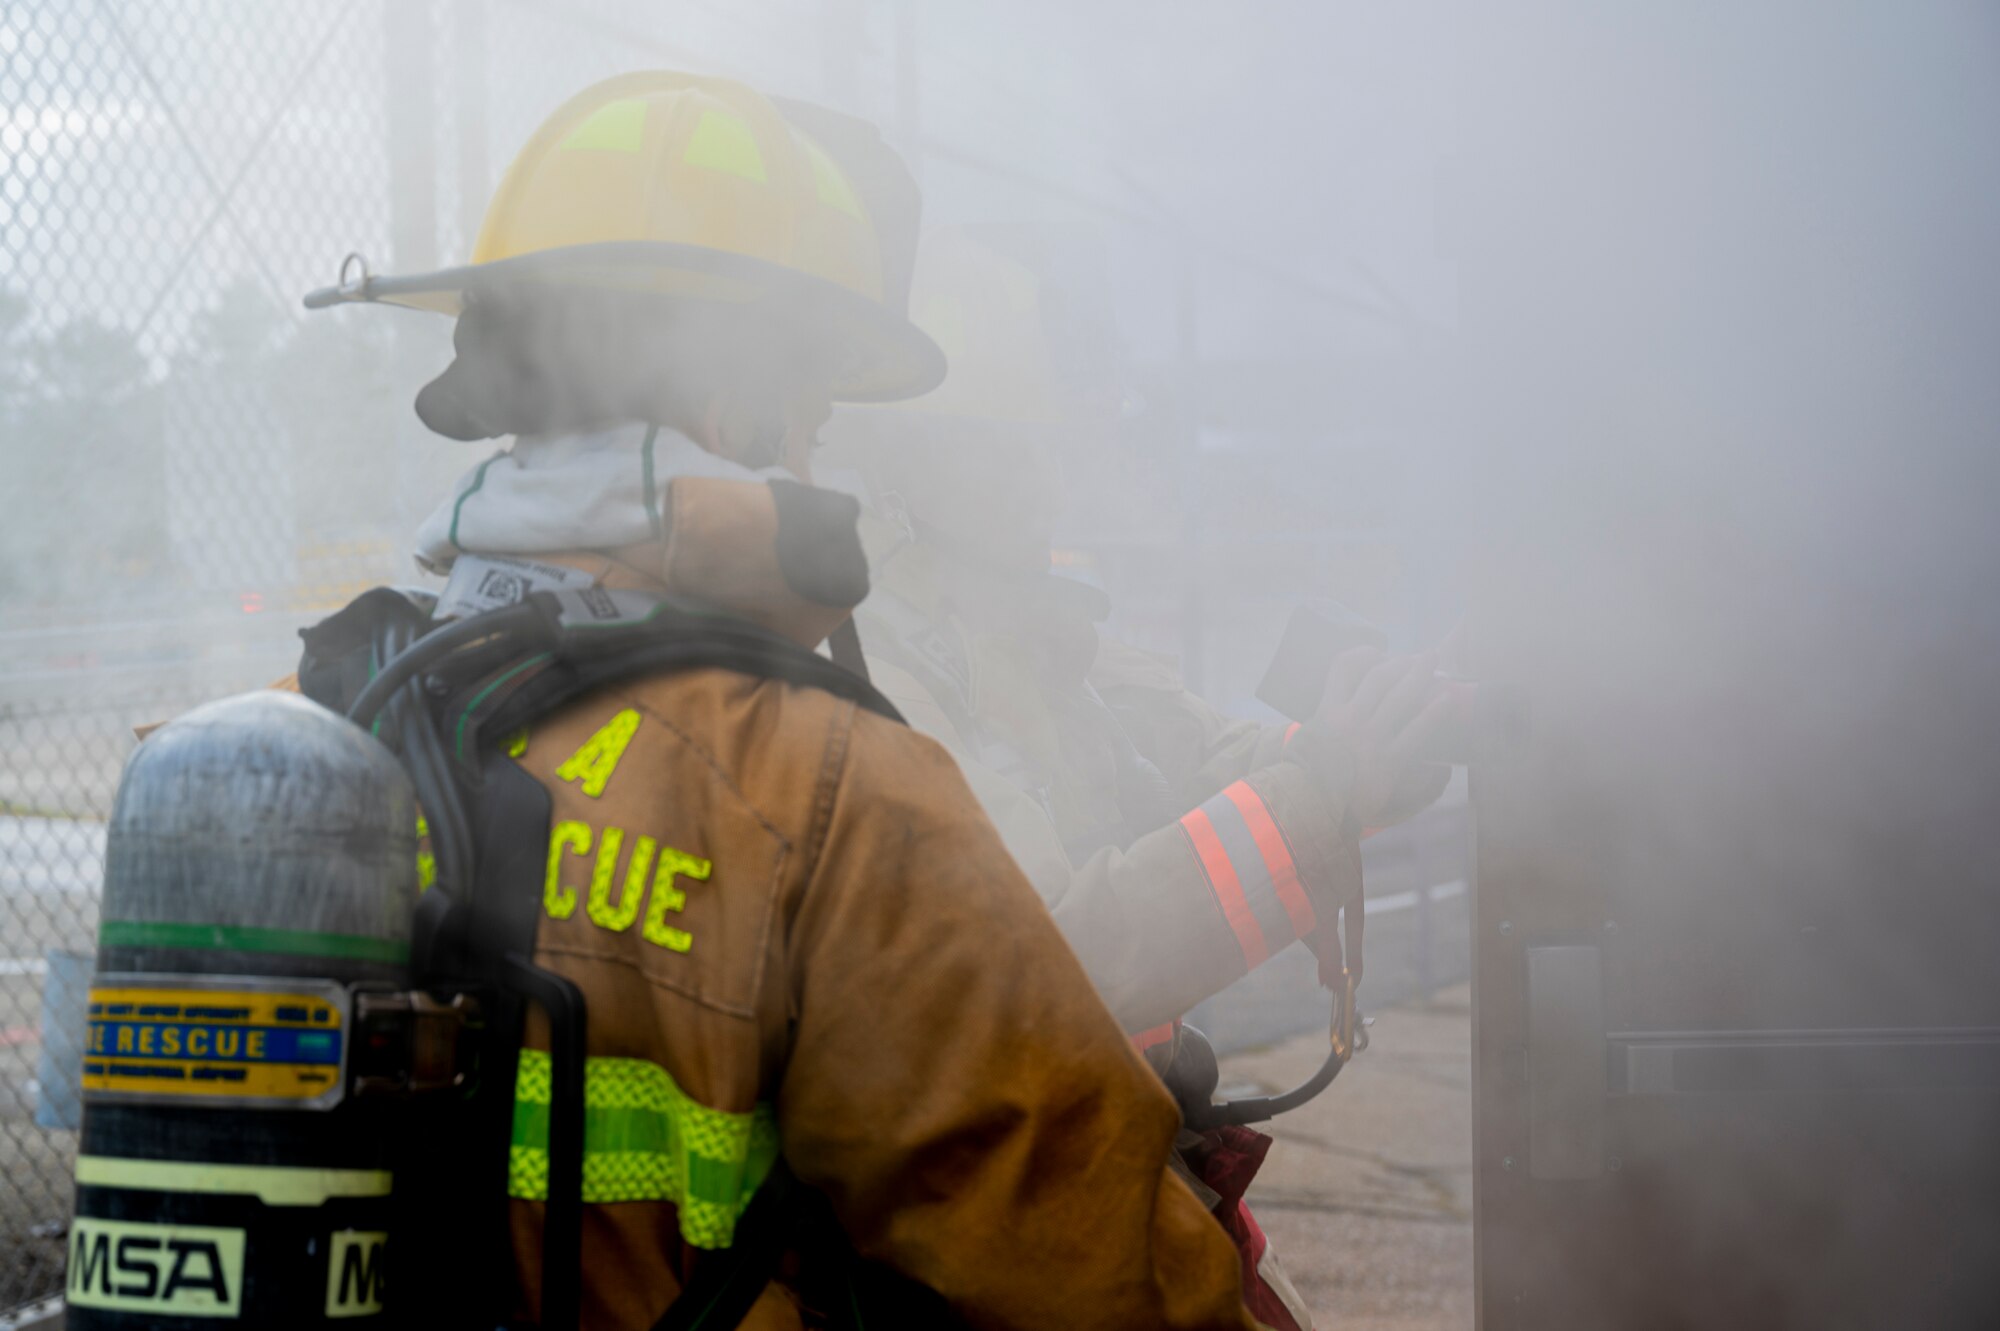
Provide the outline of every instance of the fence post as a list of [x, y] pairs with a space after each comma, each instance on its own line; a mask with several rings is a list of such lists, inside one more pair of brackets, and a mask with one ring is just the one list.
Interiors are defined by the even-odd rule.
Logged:
[[481, 223], [490, 187], [488, 104], [487, 0], [456, 0], [453, 11], [453, 59], [456, 100], [457, 195], [460, 234], [466, 253], [452, 256], [453, 262], [468, 261]]
[[1418, 991], [1424, 1004], [1430, 1004], [1434, 990], [1433, 925], [1432, 914], [1432, 876], [1426, 864], [1425, 871], [1419, 875], [1419, 884], [1416, 890]]
[[820, 47], [824, 96], [829, 104], [842, 110], [853, 111], [859, 89], [859, 63], [864, 13], [860, 0], [822, 0]]
[[390, 201], [390, 272], [426, 272], [436, 266], [437, 242], [436, 113], [433, 92], [435, 0], [384, 0], [384, 118]]
[[1180, 495], [1181, 580], [1180, 597], [1181, 674], [1187, 689], [1203, 696], [1206, 680], [1206, 642], [1204, 630], [1204, 588], [1207, 571], [1203, 548], [1205, 532], [1203, 459], [1201, 455], [1202, 405], [1200, 394], [1200, 302], [1199, 261], [1190, 238], [1183, 231], [1178, 248], [1176, 320], [1176, 392], [1181, 401], [1182, 416]]
[[920, 31], [917, 0], [895, 0], [894, 18], [895, 22], [896, 111], [895, 120], [898, 145], [913, 176], [920, 182], [923, 178], [922, 99], [921, 68], [919, 58]]

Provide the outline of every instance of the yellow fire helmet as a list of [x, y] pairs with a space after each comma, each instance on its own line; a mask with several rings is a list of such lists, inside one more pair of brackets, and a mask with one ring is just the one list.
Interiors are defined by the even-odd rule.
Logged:
[[888, 401], [925, 393], [944, 379], [946, 359], [935, 341], [884, 300], [881, 246], [864, 197], [830, 155], [758, 92], [726, 80], [656, 70], [623, 75], [595, 85], [565, 103], [542, 125], [513, 162], [488, 206], [469, 265], [412, 276], [373, 276], [351, 255], [338, 285], [306, 296], [307, 308], [376, 301], [456, 315], [468, 292], [536, 284], [653, 293], [672, 300], [681, 316], [702, 306], [767, 307], [774, 318], [793, 324], [827, 356], [834, 398], [849, 401]]

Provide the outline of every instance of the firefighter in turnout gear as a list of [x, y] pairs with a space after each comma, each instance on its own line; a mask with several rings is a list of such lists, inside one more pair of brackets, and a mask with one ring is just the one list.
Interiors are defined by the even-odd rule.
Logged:
[[[1030, 259], [1036, 239], [941, 229], [926, 235], [912, 295], [911, 316], [944, 344], [953, 370], [939, 390], [906, 404], [838, 413], [823, 464], [858, 470], [871, 501], [865, 522], [874, 586], [855, 617], [874, 681], [912, 723], [949, 750], [1114, 1015], [1159, 1068], [1172, 1059], [1183, 1013], [1362, 900], [1360, 833], [1414, 814], [1441, 792], [1449, 771], [1413, 759], [1442, 716], [1427, 659], [1344, 658], [1319, 717], [1308, 725], [1267, 726], [1226, 718], [1189, 691], [1168, 663], [1099, 632], [1110, 605], [1099, 590], [1050, 572], [1064, 442], [1112, 424], [1104, 330], [1091, 330]], [[1310, 1318], [1239, 1199], [1269, 1139], [1238, 1127], [1206, 1142], [1184, 1133], [1186, 1174], [1240, 1243], [1251, 1309], [1270, 1326], [1309, 1328]]]
[[[587, 1002], [582, 1326], [644, 1329], [730, 1254], [763, 1185], [786, 1168], [831, 1223], [805, 1227], [743, 1324], [763, 1328], [840, 1324], [859, 1287], [893, 1277], [901, 1299], [940, 1303], [935, 1317], [992, 1328], [1249, 1328], [1235, 1252], [1193, 1192], [1167, 1168], [1176, 1110], [1102, 1004], [945, 749], [877, 705], [746, 671], [709, 668], [628, 679], [586, 693], [504, 740], [507, 754], [549, 797], [546, 856], [535, 865], [533, 962], [573, 984]], [[874, 136], [719, 80], [656, 72], [611, 79], [560, 107], [517, 158], [493, 200], [470, 267], [405, 279], [358, 273], [313, 301], [388, 301], [457, 314], [457, 359], [418, 399], [424, 420], [454, 438], [515, 437], [465, 476], [419, 533], [419, 561], [448, 577], [437, 616], [470, 615], [538, 589], [590, 598], [642, 591], [812, 647], [838, 631], [867, 585], [852, 499], [810, 486], [810, 445], [833, 400], [888, 400], [934, 387], [945, 369], [936, 345], [906, 320], [880, 231], [915, 213], [915, 186]], [[516, 1282], [508, 1317], [545, 1318], [541, 1240], [551, 1205], [550, 1022], [527, 1021], [506, 1167]], [[1281, 902], [1312, 875], [1351, 872], [1339, 840], [1301, 842]], [[1307, 788], [1266, 787], [1279, 814]]]

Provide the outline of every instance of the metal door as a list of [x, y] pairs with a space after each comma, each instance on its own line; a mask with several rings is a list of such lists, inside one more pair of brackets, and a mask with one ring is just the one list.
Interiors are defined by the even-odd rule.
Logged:
[[1534, 709], [1531, 738], [1474, 769], [1476, 1202], [1480, 1326], [1485, 1328], [2000, 1327], [2000, 443], [2000, 285], [1991, 248], [2000, 230], [2000, 26], [1989, 7], [1777, 5], [1467, 7], [1464, 19], [1463, 464], [1476, 559], [1471, 637], [1479, 671], [1525, 689]]

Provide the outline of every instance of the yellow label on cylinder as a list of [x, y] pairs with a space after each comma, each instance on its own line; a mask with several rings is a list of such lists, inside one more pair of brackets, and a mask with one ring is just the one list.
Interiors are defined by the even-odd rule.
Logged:
[[90, 990], [82, 1083], [84, 1093], [165, 1099], [201, 1097], [213, 1099], [332, 1103], [342, 1093], [346, 1030], [340, 991], [312, 992], [310, 983], [288, 982], [297, 988], [188, 988], [95, 986]]

